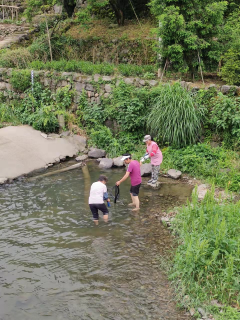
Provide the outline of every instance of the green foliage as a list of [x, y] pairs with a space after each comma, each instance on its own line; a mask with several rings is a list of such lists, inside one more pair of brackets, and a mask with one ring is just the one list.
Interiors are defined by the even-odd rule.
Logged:
[[162, 86], [158, 96], [156, 98], [149, 114], [147, 124], [151, 134], [163, 143], [168, 143], [176, 147], [182, 147], [194, 143], [198, 140], [201, 133], [201, 116], [200, 109], [195, 109], [194, 101], [190, 93], [183, 88], [178, 82], [173, 85], [167, 84]]
[[114, 66], [111, 64], [104, 63], [98, 64], [94, 64], [90, 62], [84, 61], [80, 61], [72, 60], [68, 61], [64, 60], [59, 60], [61, 61], [54, 61], [52, 62], [48, 61], [45, 63], [41, 61], [33, 61], [29, 66], [34, 69], [37, 70], [54, 70], [58, 71], [75, 72], [80, 72], [84, 74], [92, 75], [95, 74], [99, 74], [110, 75], [114, 73]]
[[161, 40], [160, 52], [164, 64], [166, 60], [171, 61], [171, 67], [175, 70], [184, 72], [188, 70], [195, 73], [199, 65], [199, 57], [202, 57], [204, 62], [207, 61], [217, 66], [221, 53], [218, 47], [218, 43], [219, 27], [223, 24], [224, 14], [227, 8], [227, 1], [206, 0], [202, 1], [196, 0], [192, 1], [188, 0], [183, 3], [179, 0], [151, 0], [150, 4], [152, 12], [160, 21], [158, 33]]
[[27, 0], [26, 3], [26, 8], [24, 12], [25, 16], [27, 17], [29, 21], [32, 21], [33, 16], [40, 12], [49, 10], [51, 6], [52, 6], [59, 1], [56, 0]]
[[138, 89], [134, 86], [128, 85], [123, 82], [120, 82], [119, 86], [113, 89], [112, 98], [105, 101], [108, 103], [107, 110], [108, 118], [116, 120], [121, 129], [126, 132], [143, 132], [146, 126], [146, 120], [147, 112], [149, 108], [148, 103], [148, 96], [149, 94], [146, 89]]
[[181, 171], [197, 178], [204, 179], [211, 183], [214, 183], [218, 186], [234, 191], [240, 191], [240, 174], [239, 169], [236, 164], [239, 159], [238, 153], [224, 148], [224, 147], [211, 148], [210, 144], [198, 144], [182, 149], [175, 149], [171, 147], [162, 150], [164, 159], [162, 167], [163, 170], [167, 170], [173, 167]]
[[119, 26], [123, 26], [126, 18], [130, 19], [135, 18], [135, 14], [140, 15], [138, 14], [145, 13], [149, 10], [147, 6], [148, 0], [131, 0], [131, 2], [127, 0], [89, 0], [87, 8], [82, 12], [78, 13], [79, 21], [84, 23], [89, 21], [91, 14], [97, 15], [100, 17], [112, 17], [113, 13], [117, 22]]
[[219, 314], [216, 319], [219, 320], [227, 320], [225, 319], [232, 320], [240, 320], [240, 314], [239, 310], [233, 308], [229, 306], [230, 307], [222, 308], [225, 310]]
[[141, 66], [129, 64], [120, 64], [117, 66], [119, 73], [120, 73], [124, 76], [143, 76], [147, 74], [145, 73], [149, 73], [152, 74], [151, 79], [152, 79], [156, 77], [155, 73], [156, 69], [154, 65], [146, 65]]
[[1, 102], [0, 107], [0, 125], [2, 122], [11, 123], [12, 125], [16, 125], [20, 123], [16, 116], [15, 117], [14, 110], [14, 106], [12, 105], [2, 104]]
[[217, 90], [213, 88], [208, 90], [199, 90], [194, 98], [197, 105], [202, 107], [203, 113], [203, 123], [205, 131], [210, 133], [210, 136], [214, 134], [218, 136], [219, 140], [221, 139], [226, 147], [231, 148], [239, 148], [240, 128], [240, 119], [239, 115], [240, 105], [240, 97], [235, 97], [233, 93], [229, 93], [228, 95], [223, 95], [222, 93], [215, 91]]
[[15, 90], [23, 92], [31, 86], [31, 74], [30, 70], [13, 70], [12, 73], [10, 80], [10, 82]]
[[0, 65], [1, 67], [12, 68], [14, 67], [19, 68], [27, 68], [28, 65], [33, 59], [30, 52], [25, 48], [19, 48], [14, 50], [7, 49], [9, 50], [2, 50], [2, 52], [0, 54]]
[[[102, 104], [91, 104], [87, 101], [86, 92], [82, 93], [77, 113], [78, 117], [78, 124], [84, 126], [90, 137], [90, 144], [105, 149], [110, 156], [116, 156], [122, 153], [136, 150], [138, 144], [141, 143], [142, 136], [146, 125], [146, 112], [148, 107], [147, 105], [149, 92], [145, 89], [138, 89], [133, 86], [127, 85], [123, 82], [121, 82], [118, 87], [114, 88], [111, 97], [104, 100]], [[114, 125], [111, 129], [105, 126], [107, 120]]]
[[240, 85], [240, 55], [238, 50], [230, 49], [224, 54], [223, 59], [223, 66], [221, 69], [221, 76], [224, 81], [231, 85]]
[[21, 104], [17, 104], [15, 108], [14, 113], [21, 123], [26, 124], [33, 126], [33, 128], [47, 132], [56, 132], [59, 126], [57, 118], [57, 114], [63, 114], [67, 119], [71, 115], [67, 109], [71, 106], [73, 99], [73, 93], [68, 87], [62, 88], [57, 90], [56, 94], [52, 93], [49, 89], [45, 89], [38, 83], [34, 83], [34, 90], [29, 89], [24, 93], [26, 94]]
[[[220, 206], [218, 201], [214, 199], [214, 190], [204, 197], [206, 198], [199, 204], [196, 193], [193, 197], [192, 202], [180, 209], [173, 222], [173, 231], [179, 235], [179, 245], [176, 252], [170, 278], [175, 280], [178, 284], [177, 290], [185, 307], [197, 307], [215, 298], [220, 302], [228, 305], [239, 303], [239, 280], [240, 258], [239, 260], [240, 248], [239, 226], [240, 220], [240, 202], [236, 203], [223, 201]], [[239, 314], [228, 307], [224, 314], [232, 315], [232, 318], [227, 316], [223, 318], [218, 309], [220, 319], [239, 319]], [[188, 301], [182, 297], [188, 297]]]

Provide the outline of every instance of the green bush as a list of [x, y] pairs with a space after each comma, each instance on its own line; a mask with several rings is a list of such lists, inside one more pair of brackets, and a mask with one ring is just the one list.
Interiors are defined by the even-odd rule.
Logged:
[[[219, 201], [214, 199], [214, 190], [207, 195], [203, 201], [199, 204], [197, 194], [194, 195], [191, 203], [180, 209], [173, 222], [173, 230], [179, 236], [178, 241], [179, 245], [176, 252], [170, 278], [178, 282], [177, 290], [180, 296], [182, 303], [185, 307], [197, 307], [213, 299], [217, 299], [221, 303], [229, 305], [238, 304], [240, 297], [239, 284], [240, 256], [240, 239], [239, 235], [240, 215], [240, 202], [235, 203], [224, 201], [219, 206]], [[225, 319], [239, 319], [239, 313], [229, 311], [225, 314], [233, 314], [234, 318], [226, 317]], [[220, 319], [223, 319], [220, 315], [219, 310], [215, 313], [219, 313]], [[188, 299], [183, 298], [188, 296]]]
[[214, 183], [220, 187], [227, 188], [232, 191], [240, 191], [240, 173], [236, 165], [237, 161], [239, 161], [239, 157], [238, 153], [221, 147], [213, 148], [208, 144], [196, 144], [198, 145], [189, 146], [182, 149], [176, 149], [169, 147], [162, 150], [164, 159], [162, 166], [162, 170], [167, 170], [173, 167], [185, 173], [187, 173], [197, 178], [204, 179], [211, 183]]
[[231, 85], [240, 85], [240, 54], [238, 50], [230, 49], [224, 54], [223, 59], [223, 67], [221, 68], [221, 72], [220, 74], [222, 79]]
[[31, 54], [28, 49], [24, 48], [17, 48], [19, 49], [11, 50], [4, 50], [2, 54], [0, 54], [0, 67], [13, 68], [18, 68], [23, 69], [27, 68], [29, 63], [33, 60], [33, 56]]
[[20, 122], [16, 116], [14, 112], [14, 107], [11, 105], [4, 104], [0, 104], [0, 124], [1, 122], [12, 123], [10, 124], [15, 125], [20, 124]]
[[47, 132], [56, 132], [59, 126], [57, 118], [57, 114], [63, 114], [67, 119], [71, 117], [70, 111], [66, 110], [71, 106], [73, 99], [73, 92], [68, 88], [70, 87], [60, 88], [57, 93], [53, 93], [48, 89], [44, 88], [37, 82], [35, 82], [33, 90], [29, 89], [25, 91], [26, 95], [21, 104], [18, 103], [15, 108], [14, 113], [21, 123], [26, 124], [33, 126], [33, 128]]
[[201, 116], [200, 109], [196, 109], [193, 98], [189, 92], [183, 88], [178, 82], [173, 85], [167, 84], [162, 86], [160, 91], [153, 104], [149, 115], [148, 116], [147, 125], [152, 135], [163, 143], [168, 143], [176, 147], [182, 147], [194, 143], [199, 139], [201, 132]]
[[23, 92], [28, 89], [31, 85], [31, 74], [30, 70], [13, 70], [12, 73], [10, 80], [10, 82], [15, 90]]

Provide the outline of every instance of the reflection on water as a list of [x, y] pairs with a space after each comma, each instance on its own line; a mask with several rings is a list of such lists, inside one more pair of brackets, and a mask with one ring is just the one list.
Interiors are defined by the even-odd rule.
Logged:
[[[114, 320], [131, 319], [141, 320], [152, 319], [187, 319], [183, 312], [177, 310], [165, 277], [159, 270], [155, 257], [169, 246], [169, 233], [157, 220], [153, 223], [149, 215], [155, 207], [169, 208], [178, 202], [185, 201], [191, 190], [184, 185], [180, 187], [181, 191], [178, 195], [179, 185], [164, 185], [158, 190], [150, 190], [146, 187], [142, 188], [140, 195], [143, 203], [139, 215], [132, 215], [127, 206], [122, 204], [111, 205], [110, 221], [106, 225], [101, 219], [98, 227], [92, 223], [87, 201], [91, 183], [97, 180], [100, 172], [94, 163], [90, 163], [88, 167], [37, 180], [19, 182], [0, 188], [0, 319], [4, 320], [67, 319], [95, 320], [110, 319]], [[108, 185], [112, 186], [123, 174], [123, 168], [104, 172], [109, 178]], [[129, 181], [121, 184], [121, 198], [125, 204], [129, 203]], [[171, 188], [176, 188], [174, 195]]]

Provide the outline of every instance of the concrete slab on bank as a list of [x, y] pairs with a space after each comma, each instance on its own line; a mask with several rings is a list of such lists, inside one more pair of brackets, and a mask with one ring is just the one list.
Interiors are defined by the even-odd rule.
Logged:
[[72, 157], [80, 151], [83, 151], [86, 146], [86, 138], [78, 136], [74, 137], [58, 138], [47, 139], [45, 135], [29, 126], [10, 126], [0, 129], [0, 182], [10, 179], [13, 179], [36, 170], [46, 167], [50, 164], [58, 162], [65, 157]]

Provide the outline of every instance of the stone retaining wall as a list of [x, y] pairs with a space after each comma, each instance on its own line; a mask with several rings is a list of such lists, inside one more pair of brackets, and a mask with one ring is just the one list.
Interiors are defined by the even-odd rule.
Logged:
[[[152, 79], [154, 80], [147, 80], [136, 77], [132, 77], [126, 78], [118, 76], [102, 76], [97, 74], [90, 76], [83, 75], [79, 73], [67, 72], [34, 71], [34, 77], [35, 81], [39, 81], [44, 87], [48, 88], [52, 91], [55, 92], [58, 88], [68, 86], [70, 88], [75, 90], [75, 95], [74, 102], [76, 107], [79, 101], [80, 96], [83, 90], [85, 90], [90, 102], [99, 104], [101, 101], [101, 97], [108, 97], [111, 93], [114, 87], [118, 86], [121, 80], [127, 84], [131, 84], [137, 87], [152, 87], [160, 84], [160, 80]], [[25, 93], [18, 92], [12, 87], [11, 82], [12, 69], [0, 68], [0, 92], [10, 101], [17, 97], [23, 98]], [[218, 90], [225, 94], [232, 90], [238, 95], [240, 95], [240, 87], [224, 85], [223, 86], [219, 86], [212, 84], [204, 88], [207, 89], [214, 87]], [[181, 81], [181, 85], [188, 90], [196, 91], [200, 89], [194, 83]]]

